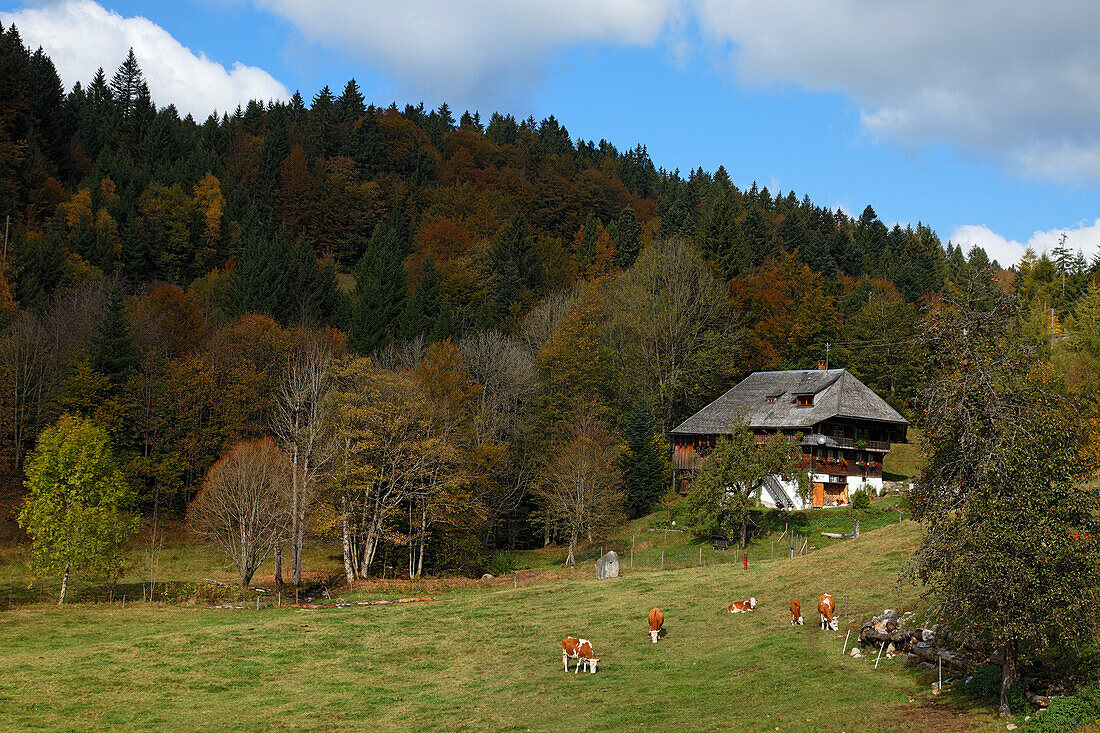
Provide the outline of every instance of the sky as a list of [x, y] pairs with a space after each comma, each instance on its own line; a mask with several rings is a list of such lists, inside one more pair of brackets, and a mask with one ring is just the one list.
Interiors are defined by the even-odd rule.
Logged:
[[17, 25], [26, 44], [50, 54], [66, 86], [89, 80], [101, 65], [110, 75], [133, 47], [156, 102], [202, 118], [254, 99], [286, 99], [297, 89], [308, 101], [326, 84], [337, 94], [354, 77], [369, 103], [449, 104], [453, 110], [511, 113], [519, 118], [556, 116], [575, 138], [607, 139], [621, 149], [644, 143], [656, 164], [669, 170], [725, 167], [737, 186], [760, 185], [858, 215], [870, 204], [887, 225], [922, 222], [965, 249], [977, 243], [1004, 266], [1015, 263], [1027, 246], [1048, 252], [1065, 233], [1068, 245], [1092, 257], [1100, 247], [1100, 118], [1100, 3], [1086, 0], [1041, 4], [1026, 0], [829, 0], [463, 0], [154, 0], [56, 0], [29, 2], [0, 1], [0, 23]]

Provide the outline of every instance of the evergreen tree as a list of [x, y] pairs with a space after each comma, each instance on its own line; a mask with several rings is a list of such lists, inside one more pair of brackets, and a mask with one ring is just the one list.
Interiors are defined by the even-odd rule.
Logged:
[[705, 218], [699, 232], [700, 245], [708, 258], [717, 263], [722, 274], [727, 279], [732, 279], [747, 271], [750, 263], [749, 253], [744, 240], [740, 224], [736, 220], [736, 214], [731, 195], [725, 191], [716, 196], [713, 206]]
[[648, 405], [640, 400], [629, 412], [622, 430], [626, 448], [620, 459], [628, 513], [633, 519], [649, 513], [661, 495], [667, 490], [670, 480], [662, 452], [658, 443], [653, 417]]
[[582, 271], [593, 262], [595, 258], [597, 241], [599, 237], [599, 225], [594, 213], [590, 212], [587, 217], [577, 244], [576, 251], [578, 263]]
[[351, 340], [353, 347], [363, 353], [369, 353], [385, 343], [394, 335], [404, 305], [407, 275], [403, 264], [408, 245], [399, 217], [392, 217], [378, 224], [355, 271], [356, 282], [351, 327]]
[[123, 292], [121, 286], [116, 285], [109, 296], [105, 312], [92, 339], [91, 346], [92, 367], [98, 372], [108, 377], [114, 389], [118, 389], [139, 365], [139, 355], [130, 332], [124, 307]]
[[429, 340], [435, 340], [441, 337], [438, 331], [441, 312], [439, 290], [440, 281], [432, 260], [429, 256], [423, 261], [419, 280], [411, 297], [407, 299], [402, 319], [401, 334], [404, 339], [410, 339], [422, 335]]
[[627, 206], [622, 211], [618, 219], [615, 223], [615, 234], [614, 241], [616, 248], [616, 265], [622, 269], [626, 269], [633, 265], [641, 249], [640, 234], [640, 228], [633, 207]]

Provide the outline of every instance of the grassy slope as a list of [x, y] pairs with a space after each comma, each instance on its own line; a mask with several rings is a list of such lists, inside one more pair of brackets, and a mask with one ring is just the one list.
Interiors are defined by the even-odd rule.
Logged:
[[[930, 701], [927, 682], [895, 659], [880, 665], [839, 655], [844, 633], [820, 632], [812, 623], [816, 596], [828, 589], [841, 601], [847, 593], [853, 616], [894, 604], [898, 569], [918, 540], [918, 527], [906, 521], [797, 559], [755, 563], [747, 572], [728, 564], [666, 572], [637, 572], [599, 583], [585, 570], [558, 584], [451, 593], [429, 603], [302, 612], [291, 610], [229, 611], [177, 606], [78, 606], [60, 610], [45, 605], [18, 608], [0, 615], [0, 726], [10, 729], [174, 728], [181, 729], [359, 728], [457, 730], [595, 729], [782, 730], [992, 730], [1002, 726], [987, 713], [957, 713], [943, 700]], [[591, 638], [603, 663], [597, 676], [565, 674], [560, 667], [560, 640], [566, 633]], [[649, 643], [644, 616], [653, 605], [663, 607], [669, 632], [659, 645]], [[797, 629], [786, 624], [789, 598], [800, 597], [810, 623]], [[725, 604], [752, 595], [761, 603], [754, 614], [730, 616]]]

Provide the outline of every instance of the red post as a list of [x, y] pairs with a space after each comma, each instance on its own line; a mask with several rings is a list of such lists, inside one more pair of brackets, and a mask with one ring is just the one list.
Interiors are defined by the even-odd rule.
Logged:
[[744, 555], [744, 569], [747, 570], [748, 568], [748, 564], [749, 560], [747, 552]]

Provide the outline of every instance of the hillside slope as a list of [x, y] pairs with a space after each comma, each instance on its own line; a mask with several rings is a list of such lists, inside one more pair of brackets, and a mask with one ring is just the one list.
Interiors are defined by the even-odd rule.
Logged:
[[[385, 729], [506, 730], [620, 729], [759, 730], [987, 730], [995, 725], [991, 714], [950, 710], [948, 702], [928, 697], [928, 684], [898, 660], [874, 664], [840, 655], [844, 634], [819, 631], [812, 612], [821, 591], [848, 598], [853, 618], [897, 601], [897, 571], [920, 537], [917, 525], [906, 521], [794, 560], [762, 563], [747, 571], [728, 565], [663, 572], [638, 572], [612, 581], [578, 580], [529, 587], [457, 592], [429, 603], [307, 611], [281, 609], [236, 611], [164, 606], [23, 607], [0, 615], [0, 697], [6, 710], [0, 725], [7, 728], [262, 729], [279, 728], [344, 729], [370, 726]], [[602, 664], [598, 675], [567, 674], [561, 669], [560, 639], [567, 634], [591, 639]], [[663, 608], [669, 633], [656, 647], [649, 642], [645, 617], [652, 606]], [[791, 597], [801, 598], [808, 625], [790, 628], [786, 609]], [[756, 613], [730, 616], [725, 605], [753, 595], [759, 600]]]

